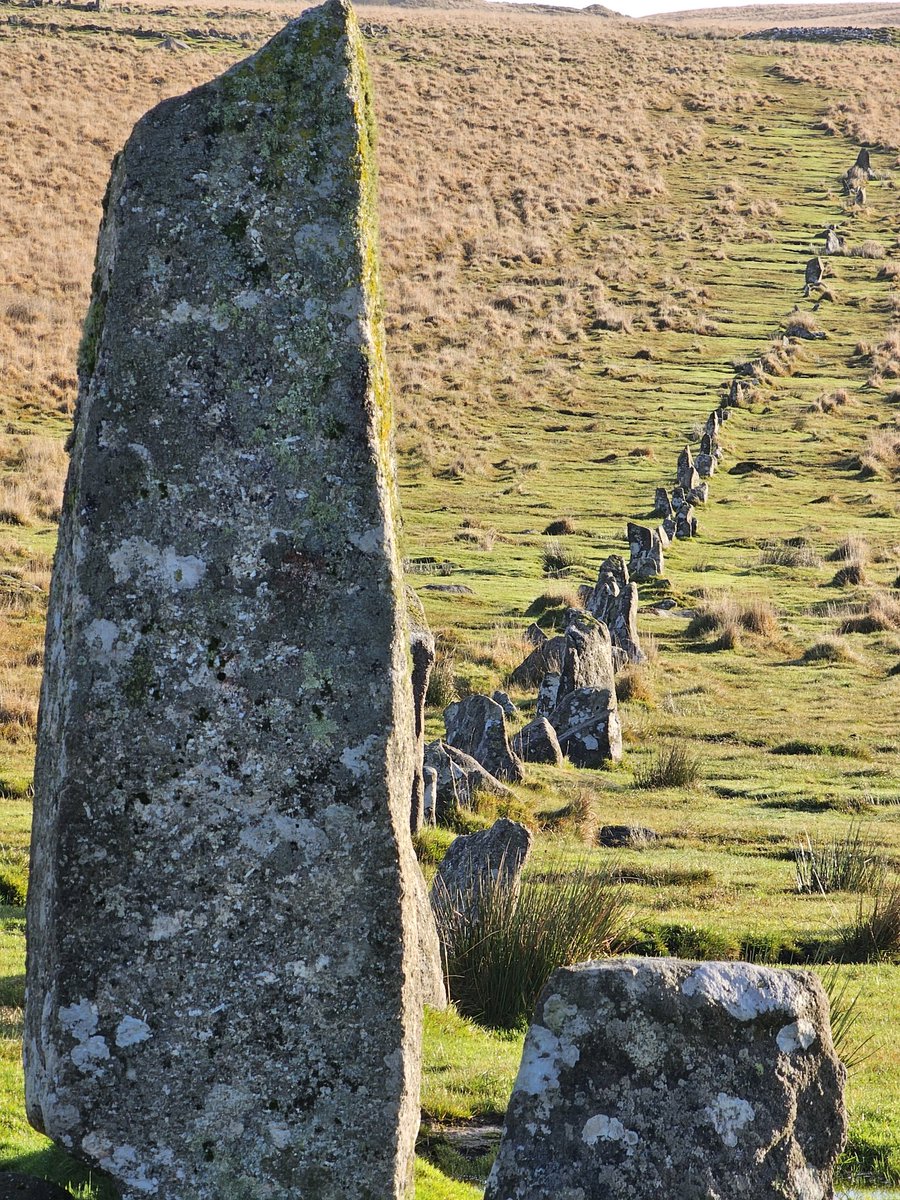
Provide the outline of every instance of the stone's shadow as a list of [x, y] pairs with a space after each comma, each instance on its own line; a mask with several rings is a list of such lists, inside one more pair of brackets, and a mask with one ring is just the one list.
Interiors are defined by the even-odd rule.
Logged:
[[[2, 1171], [16, 1172], [51, 1182], [69, 1190], [82, 1189], [82, 1194], [93, 1200], [119, 1200], [119, 1193], [105, 1174], [99, 1170], [89, 1168], [71, 1158], [56, 1147], [48, 1145], [46, 1149], [28, 1153], [4, 1161], [0, 1167], [0, 1185], [2, 1184]], [[0, 1199], [3, 1200], [3, 1192], [0, 1186]], [[86, 1186], [90, 1188], [90, 1192], [83, 1192]]]
[[25, 973], [19, 973], [10, 975], [0, 976], [0, 1007], [20, 1008], [24, 1006], [25, 982]]

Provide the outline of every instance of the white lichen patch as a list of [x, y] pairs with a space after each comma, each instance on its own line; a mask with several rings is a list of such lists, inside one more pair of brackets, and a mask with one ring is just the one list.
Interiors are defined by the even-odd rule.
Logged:
[[712, 1103], [703, 1110], [722, 1139], [724, 1145], [728, 1147], [736, 1147], [741, 1130], [755, 1118], [755, 1110], [747, 1100], [720, 1092]]
[[785, 974], [747, 964], [705, 963], [698, 967], [684, 980], [681, 990], [685, 996], [697, 996], [722, 1007], [732, 1016], [741, 1021], [749, 1021], [766, 1012], [783, 1011], [793, 1015], [796, 1003], [797, 989], [793, 980]]
[[139, 1044], [152, 1038], [152, 1032], [149, 1025], [142, 1019], [126, 1015], [119, 1023], [116, 1030], [115, 1041], [118, 1047], [123, 1048]]
[[340, 754], [340, 763], [356, 777], [360, 778], [369, 773], [371, 766], [369, 755], [378, 746], [380, 739], [374, 734], [366, 738], [365, 741], [355, 746], [348, 747]]
[[58, 1015], [60, 1023], [65, 1030], [78, 1041], [85, 1041], [95, 1033], [99, 1022], [99, 1011], [96, 1005], [85, 997], [74, 1004], [60, 1007]]
[[99, 1075], [102, 1070], [101, 1064], [110, 1058], [110, 1050], [103, 1036], [96, 1035], [85, 1040], [74, 1047], [71, 1053], [71, 1060], [82, 1073], [94, 1076]]
[[551, 1030], [541, 1025], [533, 1025], [527, 1037], [516, 1083], [516, 1089], [532, 1095], [539, 1095], [549, 1090], [558, 1089], [560, 1068], [564, 1065], [572, 1067], [578, 1062], [580, 1051], [574, 1044], [561, 1041]]
[[815, 1026], [809, 1021], [802, 1019], [780, 1029], [777, 1035], [776, 1040], [779, 1050], [785, 1053], [791, 1053], [800, 1049], [806, 1050], [814, 1043], [817, 1037]]
[[582, 1141], [589, 1146], [593, 1147], [600, 1141], [620, 1142], [626, 1147], [626, 1151], [629, 1155], [633, 1154], [634, 1148], [640, 1140], [637, 1132], [626, 1128], [618, 1118], [609, 1116], [605, 1114], [597, 1114], [587, 1120], [582, 1131]]
[[179, 555], [171, 545], [160, 549], [143, 538], [134, 537], [127, 539], [108, 557], [117, 583], [127, 582], [136, 577], [146, 577], [148, 573], [155, 577], [160, 583], [174, 591], [193, 589], [199, 584], [206, 571], [206, 563], [195, 555]]

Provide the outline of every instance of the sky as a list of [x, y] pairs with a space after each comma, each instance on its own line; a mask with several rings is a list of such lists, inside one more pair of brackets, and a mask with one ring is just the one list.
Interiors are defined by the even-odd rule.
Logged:
[[[598, 0], [607, 7], [633, 17], [640, 17], [662, 12], [706, 8], [737, 7], [743, 4], [747, 4], [749, 0]], [[845, 3], [847, 0], [755, 0], [756, 3], [776, 2], [785, 6], [814, 3], [818, 4]], [[561, 3], [566, 7], [584, 7], [595, 0], [538, 0], [542, 3]], [[897, 1], [898, 21], [900, 21], [900, 0]], [[882, 7], [887, 7], [892, 1], [888, 0]]]

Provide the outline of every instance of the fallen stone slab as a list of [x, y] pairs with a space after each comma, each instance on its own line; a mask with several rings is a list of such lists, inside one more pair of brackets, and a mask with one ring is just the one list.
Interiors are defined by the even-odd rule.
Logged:
[[80, 357], [77, 415], [53, 581], [37, 755], [28, 929], [25, 1076], [28, 1119], [68, 1152], [109, 1174], [122, 1200], [341, 1195], [382, 1200], [409, 1195], [418, 1122], [422, 1004], [410, 812], [413, 760], [410, 681], [376, 247], [373, 121], [362, 39], [349, 5], [334, 0], [291, 21], [260, 52], [192, 92], [166, 101], [144, 116], [113, 167]]
[[509, 743], [503, 707], [489, 697], [475, 694], [448, 706], [443, 712], [447, 744], [471, 756], [498, 780], [516, 782], [523, 778], [522, 765], [512, 752]]
[[846, 1139], [847, 1119], [842, 1096], [846, 1073], [833, 1048], [826, 995], [813, 972], [776, 970], [743, 963], [692, 963], [671, 959], [627, 959], [582, 964], [556, 971], [541, 994], [507, 1113], [500, 1148], [486, 1187], [485, 1200], [707, 1200], [714, 1197], [730, 1200], [832, 1200], [832, 1170]]
[[659, 835], [653, 830], [642, 826], [620, 825], [605, 825], [599, 829], [597, 839], [600, 846], [607, 848], [635, 848], [640, 849], [658, 840]]
[[512, 739], [512, 748], [515, 754], [525, 762], [544, 763], [558, 766], [562, 764], [563, 756], [558, 739], [552, 725], [544, 716], [538, 716], [522, 728]]

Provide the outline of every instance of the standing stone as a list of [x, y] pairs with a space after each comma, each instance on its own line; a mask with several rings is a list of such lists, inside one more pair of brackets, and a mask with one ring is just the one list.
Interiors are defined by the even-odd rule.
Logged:
[[602, 688], [588, 687], [579, 689], [566, 695], [549, 718], [556, 732], [563, 753], [576, 766], [590, 768], [602, 767], [607, 761], [619, 761], [622, 756], [622, 733], [615, 688]]
[[[716, 469], [717, 461], [714, 454], [701, 452], [696, 457], [695, 464], [698, 475], [705, 480], [714, 474]], [[698, 499], [706, 486], [706, 495], [703, 502], [708, 498], [708, 488], [705, 484], [701, 484], [700, 488], [695, 489], [694, 493]]]
[[710, 413], [705, 424], [704, 433], [710, 440], [711, 448], [716, 445], [720, 429], [720, 418], [717, 410]]
[[654, 503], [654, 514], [663, 518], [671, 518], [673, 515], [673, 509], [666, 489], [662, 487], [658, 487], [655, 492]]
[[448, 1000], [444, 976], [440, 939], [427, 885], [418, 862], [416, 862], [414, 887], [419, 941], [419, 981], [422, 1003], [438, 1009], [447, 1008]]
[[580, 688], [614, 688], [614, 674], [611, 639], [607, 627], [588, 612], [575, 614], [566, 631], [566, 651], [561, 672], [557, 699], [558, 703], [568, 694]]
[[825, 273], [825, 264], [822, 258], [816, 257], [808, 261], [805, 270], [805, 282], [803, 294], [808, 297], [813, 289], [821, 286]]
[[548, 716], [557, 705], [559, 696], [560, 676], [558, 672], [552, 672], [546, 674], [541, 682], [537, 698], [536, 710], [537, 716]]
[[425, 747], [425, 771], [431, 769], [435, 774], [436, 805], [434, 809], [436, 823], [443, 823], [459, 808], [474, 809], [478, 790], [507, 799], [514, 793], [469, 755], [440, 741], [435, 741]]
[[688, 493], [700, 485], [700, 478], [695, 468], [690, 447], [685, 446], [679, 456], [677, 467], [677, 481], [679, 486]]
[[395, 530], [396, 499], [376, 248], [373, 124], [362, 37], [348, 5], [334, 0], [290, 23], [261, 51], [211, 83], [161, 105], [142, 119], [113, 169], [80, 359], [80, 401], [51, 594], [39, 733], [29, 906], [25, 1061], [30, 1121], [75, 1155], [109, 1173], [124, 1200], [216, 1200], [241, 1197], [383, 1200], [409, 1195], [418, 1112], [421, 1006], [410, 806], [413, 767], [406, 617]]
[[511, 751], [506, 728], [504, 711], [495, 701], [486, 696], [475, 694], [451, 705], [443, 712], [447, 744], [460, 750], [474, 758], [483, 768], [498, 779], [515, 782], [521, 780], [523, 774], [521, 764]]
[[425, 786], [424, 765], [426, 697], [430, 675], [436, 656], [435, 641], [428, 625], [424, 607], [414, 589], [407, 585], [406, 591], [412, 671], [412, 686], [415, 754], [411, 810], [411, 830], [414, 834], [420, 831], [425, 820]]
[[515, 754], [525, 762], [545, 763], [558, 766], [562, 764], [563, 756], [555, 731], [549, 721], [544, 716], [538, 716], [522, 728], [512, 739], [512, 747]]
[[830, 255], [838, 255], [843, 253], [844, 247], [843, 242], [834, 225], [829, 225], [825, 232], [825, 254]]
[[544, 644], [548, 640], [546, 635], [539, 625], [533, 622], [525, 631], [523, 637], [524, 641], [534, 647], [538, 647]]
[[698, 531], [698, 524], [694, 509], [691, 504], [686, 504], [679, 509], [677, 516], [675, 530], [675, 537], [679, 539], [689, 539], [695, 537]]
[[538, 687], [544, 676], [549, 672], [556, 672], [560, 670], [565, 648], [565, 637], [557, 635], [539, 644], [510, 675], [509, 684], [514, 687], [525, 689]]
[[[614, 668], [618, 670], [627, 661], [639, 663], [645, 661], [646, 657], [641, 648], [637, 626], [637, 616], [639, 599], [637, 585], [630, 581], [628, 569], [621, 555], [610, 555], [601, 565], [594, 591], [587, 605], [588, 612], [606, 626], [612, 643]], [[661, 566], [662, 554], [661, 547], [659, 553]], [[600, 686], [607, 685], [604, 679]]]
[[629, 959], [581, 964], [556, 971], [542, 993], [526, 1041], [497, 1159], [487, 1184], [484, 1200], [707, 1200], [716, 1196], [733, 1200], [833, 1200], [832, 1171], [847, 1134], [842, 1094], [846, 1073], [833, 1048], [826, 995], [813, 972], [780, 970], [741, 963], [689, 963], [671, 959]]
[[474, 916], [478, 912], [478, 890], [496, 881], [509, 888], [516, 887], [531, 850], [533, 838], [526, 826], [502, 817], [488, 829], [476, 833], [458, 836], [450, 845], [438, 869], [432, 889], [431, 899], [440, 931], [441, 923], [453, 913], [467, 912]]
[[492, 693], [491, 699], [501, 707], [506, 717], [513, 719], [517, 718], [519, 714], [518, 710], [507, 693], [498, 689]]
[[664, 575], [664, 560], [663, 547], [658, 532], [631, 522], [627, 522], [627, 535], [630, 553], [628, 568], [629, 575], [639, 581]]
[[425, 825], [435, 825], [437, 818], [438, 794], [438, 773], [433, 767], [423, 765], [424, 792], [423, 801], [423, 816]]

